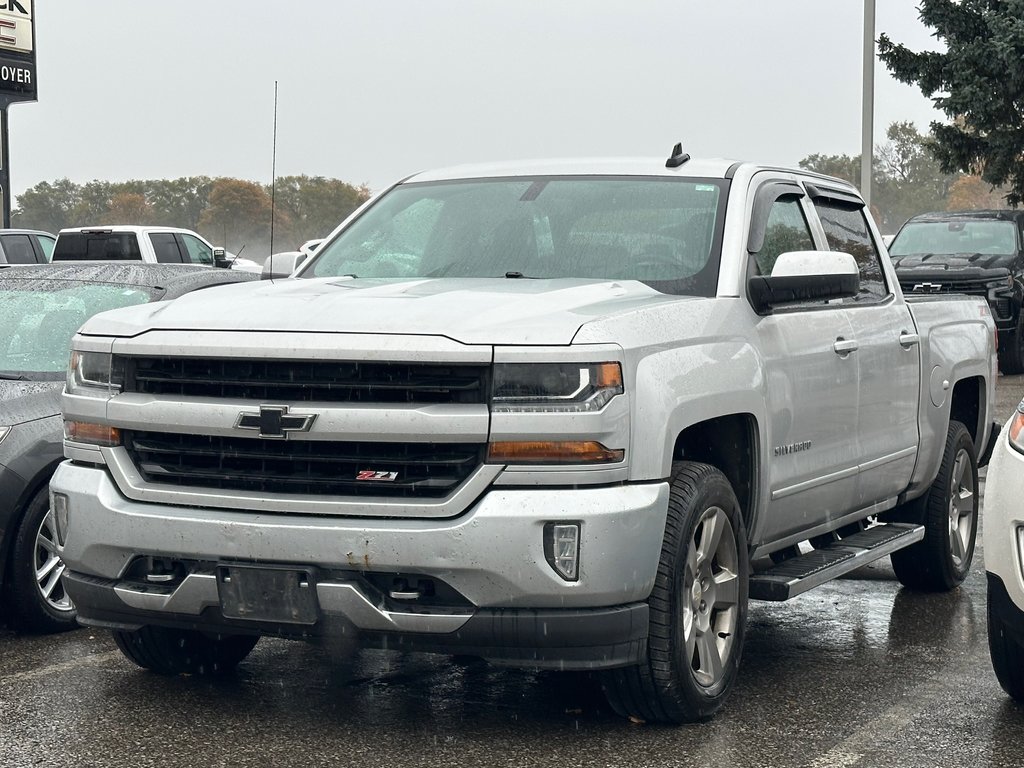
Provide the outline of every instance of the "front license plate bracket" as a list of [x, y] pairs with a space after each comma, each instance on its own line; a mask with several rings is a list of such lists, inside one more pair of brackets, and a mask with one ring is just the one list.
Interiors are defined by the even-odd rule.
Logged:
[[318, 619], [319, 613], [315, 582], [312, 573], [308, 570], [246, 566], [222, 565], [217, 568], [218, 593], [224, 618], [295, 624], [314, 624]]

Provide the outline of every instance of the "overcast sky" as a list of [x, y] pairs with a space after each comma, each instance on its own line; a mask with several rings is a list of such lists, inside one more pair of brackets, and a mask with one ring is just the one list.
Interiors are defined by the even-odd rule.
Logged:
[[[272, 173], [274, 82], [279, 82], [276, 174], [328, 175], [376, 189], [419, 169], [475, 161], [561, 156], [664, 155], [680, 139], [689, 153], [793, 165], [808, 153], [860, 153], [862, 4], [859, 0], [242, 0], [36, 0], [39, 101], [10, 108], [12, 189], [16, 195], [40, 181], [229, 176], [269, 183]], [[894, 82], [880, 64], [876, 66], [875, 143], [893, 120], [912, 120], [923, 130], [938, 116], [918, 90]], [[876, 29], [917, 49], [936, 46], [918, 19], [916, 0], [880, 0]]]

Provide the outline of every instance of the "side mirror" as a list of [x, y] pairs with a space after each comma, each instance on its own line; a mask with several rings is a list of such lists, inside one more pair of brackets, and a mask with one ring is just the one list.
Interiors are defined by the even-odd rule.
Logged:
[[232, 261], [227, 258], [225, 248], [221, 247], [214, 247], [213, 252], [214, 266], [221, 268], [229, 268]]
[[758, 314], [769, 314], [774, 306], [790, 303], [850, 297], [857, 295], [859, 288], [859, 269], [853, 256], [846, 253], [827, 251], [798, 251], [781, 253], [776, 261], [770, 276], [753, 276], [748, 281], [748, 291], [751, 303]]
[[261, 274], [261, 279], [281, 279], [290, 277], [307, 259], [307, 255], [297, 251], [289, 251], [273, 254], [265, 261]]

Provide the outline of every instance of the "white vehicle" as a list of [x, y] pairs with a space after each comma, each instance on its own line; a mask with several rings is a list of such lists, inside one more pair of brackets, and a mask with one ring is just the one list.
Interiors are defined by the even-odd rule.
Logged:
[[[750, 599], [785, 600], [886, 555], [904, 585], [947, 590], [962, 582], [971, 564], [978, 521], [976, 448], [989, 445], [995, 374], [994, 326], [984, 299], [959, 296], [905, 300], [862, 198], [849, 183], [810, 173], [721, 160], [693, 161], [678, 148], [670, 158], [541, 162], [468, 167], [416, 174], [360, 207], [292, 276], [300, 253], [275, 254], [264, 268], [270, 280], [102, 315], [87, 322], [75, 338], [64, 406], [67, 457], [51, 485], [68, 570], [63, 577], [83, 623], [110, 629], [127, 658], [161, 673], [226, 671], [240, 662], [264, 633], [295, 638], [346, 635], [367, 646], [463, 653], [521, 666], [601, 671], [609, 700], [617, 712], [650, 721], [698, 721], [718, 711], [736, 681]], [[751, 573], [769, 555], [777, 565]]]
[[1024, 703], [1024, 400], [1004, 427], [995, 449], [987, 472], [984, 507], [984, 558], [988, 584], [988, 632], [991, 661], [997, 677], [1004, 690], [1018, 701]]
[[[52, 262], [109, 260], [140, 261], [147, 263], [189, 263], [227, 268], [233, 266], [223, 248], [215, 248], [199, 234], [190, 230], [170, 227], [116, 225], [112, 226], [67, 228], [59, 231], [53, 251]], [[259, 265], [251, 262], [252, 268], [248, 271], [259, 271]]]

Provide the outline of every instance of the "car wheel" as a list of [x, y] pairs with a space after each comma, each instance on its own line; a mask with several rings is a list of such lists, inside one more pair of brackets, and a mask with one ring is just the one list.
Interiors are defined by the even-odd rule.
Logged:
[[220, 676], [230, 672], [247, 657], [259, 640], [259, 636], [239, 635], [212, 635], [196, 631], [152, 626], [145, 626], [136, 631], [113, 631], [114, 641], [122, 653], [138, 666], [163, 675], [188, 674], [210, 676]]
[[1000, 342], [998, 352], [999, 369], [1003, 374], [1014, 375], [1024, 373], [1024, 309], [1019, 316], [1016, 329], [1011, 332], [1000, 335]]
[[1019, 702], [1024, 703], [1024, 647], [1015, 634], [1000, 615], [1000, 612], [994, 604], [995, 600], [1008, 601], [1004, 590], [1001, 595], [994, 594], [991, 579], [988, 590], [987, 614], [988, 638], [991, 660], [994, 672], [1002, 688], [1013, 698]]
[[733, 687], [742, 651], [747, 608], [748, 556], [745, 528], [735, 493], [725, 476], [713, 466], [692, 462], [677, 462], [673, 468], [665, 535], [654, 587], [648, 600], [649, 620], [646, 660], [639, 665], [604, 672], [602, 682], [609, 703], [618, 714], [648, 721], [676, 723], [705, 720], [719, 710]]
[[65, 569], [61, 556], [63, 548], [58, 540], [54, 516], [50, 510], [48, 487], [44, 487], [32, 497], [24, 511], [15, 536], [10, 565], [10, 603], [17, 626], [23, 630], [41, 633], [52, 633], [77, 628], [75, 607], [64, 588], [61, 577]]
[[897, 577], [905, 587], [926, 591], [946, 591], [958, 586], [967, 575], [973, 558], [979, 518], [978, 479], [977, 457], [972, 439], [965, 426], [957, 421], [950, 421], [944, 451], [938, 474], [923, 501], [925, 534], [924, 540], [891, 554], [892, 565]]

